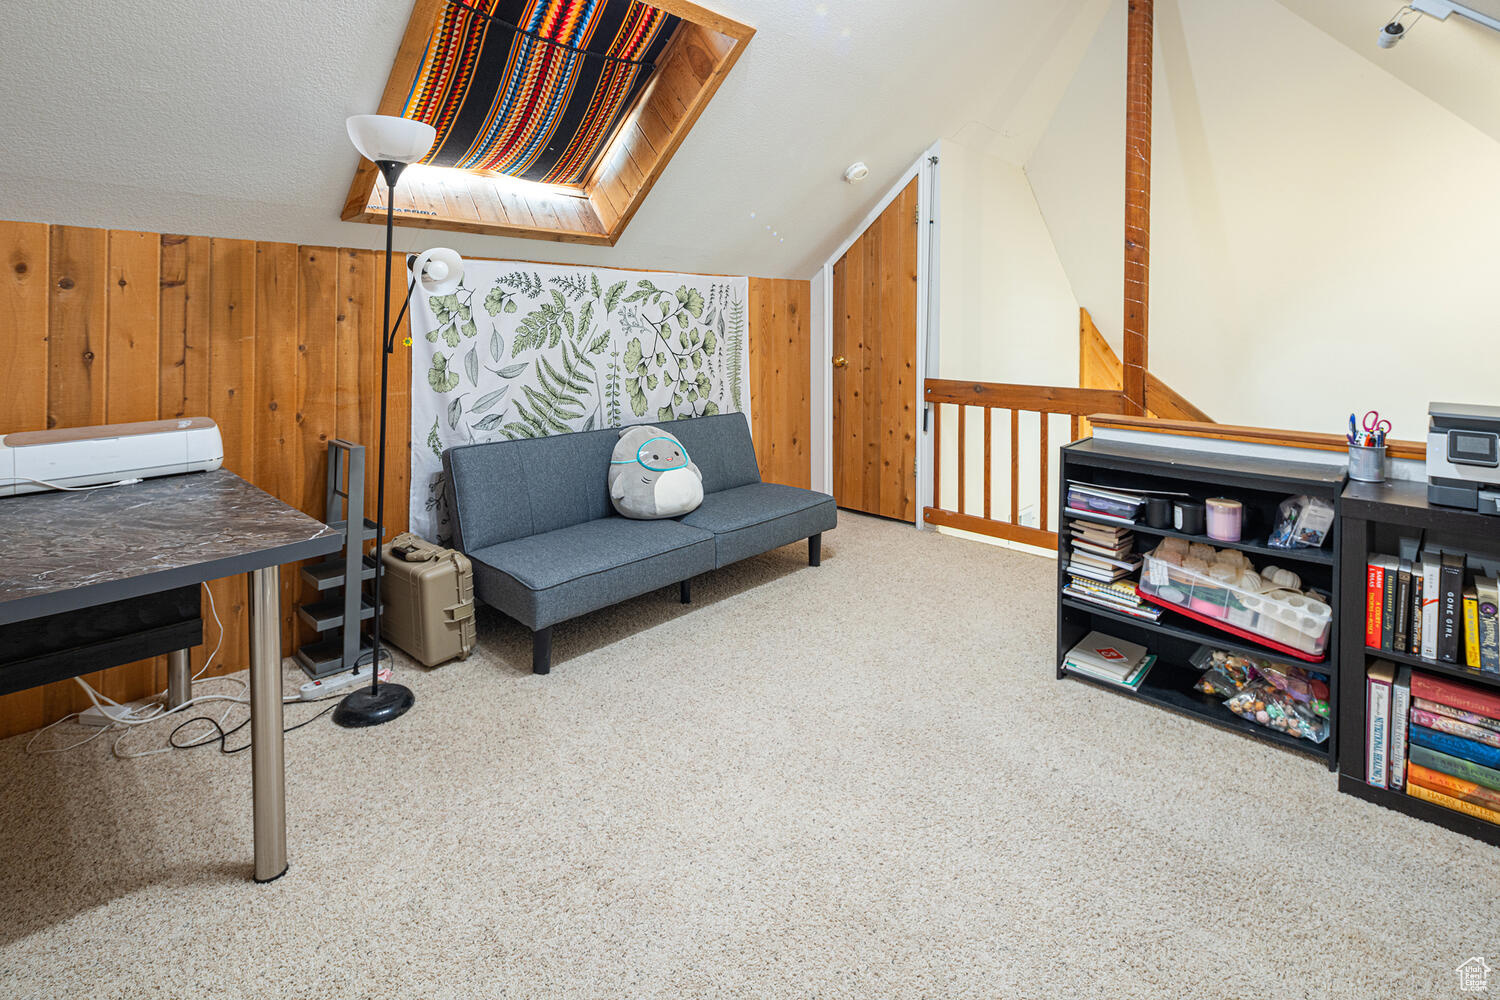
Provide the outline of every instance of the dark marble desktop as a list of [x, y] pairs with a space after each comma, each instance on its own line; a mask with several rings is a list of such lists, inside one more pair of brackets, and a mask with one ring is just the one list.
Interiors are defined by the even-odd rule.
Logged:
[[83, 492], [47, 492], [0, 498], [0, 604], [82, 588], [111, 589], [107, 585], [120, 581], [200, 567], [244, 571], [236, 562], [280, 549], [284, 559], [257, 559], [261, 566], [328, 553], [342, 546], [342, 533], [270, 496], [227, 470], [152, 478], [142, 483]]

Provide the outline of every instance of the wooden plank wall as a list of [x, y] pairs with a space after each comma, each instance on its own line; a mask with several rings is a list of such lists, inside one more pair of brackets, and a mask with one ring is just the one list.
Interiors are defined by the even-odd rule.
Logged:
[[[0, 398], [0, 433], [205, 414], [219, 423], [225, 444], [225, 466], [268, 492], [315, 516], [323, 516], [327, 441], [339, 436], [370, 447], [366, 510], [374, 510], [383, 258], [376, 251], [0, 221], [0, 352], [13, 374]], [[751, 280], [748, 307], [755, 437], [767, 480], [805, 485], [808, 478], [808, 282]], [[399, 347], [392, 357], [387, 488], [389, 535], [406, 529], [409, 483], [410, 353]], [[0, 697], [0, 737], [28, 731], [87, 705], [79, 686], [66, 682]], [[230, 578], [209, 586], [226, 633], [210, 675], [247, 667], [246, 598], [244, 578]], [[127, 701], [165, 688], [165, 663], [159, 658], [87, 676], [89, 683], [116, 700]], [[282, 572], [283, 642], [287, 654], [299, 638], [295, 602], [303, 595], [295, 566]], [[211, 649], [217, 633], [205, 606], [205, 645], [193, 651], [195, 671]]]
[[810, 281], [750, 278], [749, 285], [750, 376], [752, 432], [763, 480], [810, 489], [811, 482], [809, 439], [811, 427], [810, 376]]

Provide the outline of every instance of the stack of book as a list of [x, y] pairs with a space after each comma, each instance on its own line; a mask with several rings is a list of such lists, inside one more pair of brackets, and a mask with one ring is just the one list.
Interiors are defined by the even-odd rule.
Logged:
[[1149, 654], [1145, 647], [1109, 636], [1096, 631], [1090, 633], [1069, 651], [1064, 660], [1064, 668], [1070, 672], [1133, 690], [1137, 690], [1156, 661], [1156, 656]]
[[1141, 558], [1133, 552], [1135, 535], [1125, 527], [1072, 519], [1069, 526], [1070, 553], [1066, 570], [1071, 580], [1063, 589], [1064, 594], [1082, 601], [1145, 620], [1156, 621], [1161, 617], [1161, 609], [1143, 600], [1137, 592], [1135, 581], [1124, 578], [1140, 570]]
[[1390, 664], [1379, 660], [1368, 670], [1367, 782], [1500, 824], [1500, 693], [1405, 667], [1398, 671]]
[[1434, 661], [1460, 664], [1487, 672], [1500, 673], [1500, 621], [1497, 617], [1500, 589], [1494, 577], [1478, 575], [1471, 586], [1465, 586], [1465, 557], [1456, 553], [1425, 553], [1413, 559], [1374, 555], [1367, 564], [1367, 606], [1365, 643], [1370, 648], [1418, 656]]

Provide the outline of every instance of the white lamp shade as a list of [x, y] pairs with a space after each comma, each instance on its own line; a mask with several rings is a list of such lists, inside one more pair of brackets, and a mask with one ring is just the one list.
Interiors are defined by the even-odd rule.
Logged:
[[374, 115], [354, 115], [346, 120], [347, 132], [353, 144], [362, 156], [374, 162], [393, 161], [409, 164], [420, 160], [431, 148], [436, 138], [436, 130], [427, 123], [396, 116]]
[[463, 275], [463, 260], [457, 252], [447, 248], [433, 248], [420, 255], [413, 264], [411, 272], [424, 292], [430, 295], [445, 295], [457, 290]]

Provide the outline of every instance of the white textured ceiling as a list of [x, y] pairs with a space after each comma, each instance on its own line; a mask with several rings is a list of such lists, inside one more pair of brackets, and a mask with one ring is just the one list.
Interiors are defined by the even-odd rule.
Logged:
[[[337, 219], [356, 158], [344, 135], [344, 116], [376, 109], [412, 0], [244, 0], [237, 4], [119, 0], [106, 4], [13, 3], [0, 17], [0, 218], [345, 246], [377, 246], [380, 229]], [[759, 32], [614, 249], [397, 229], [405, 248], [446, 243], [472, 255], [776, 276], [808, 277], [926, 145], [965, 129], [993, 152], [1022, 162], [1039, 135], [1103, 9], [1097, 0], [929, 0], [709, 0], [709, 6], [756, 27]], [[853, 188], [841, 182], [842, 171], [854, 159], [869, 163], [870, 179]]]

